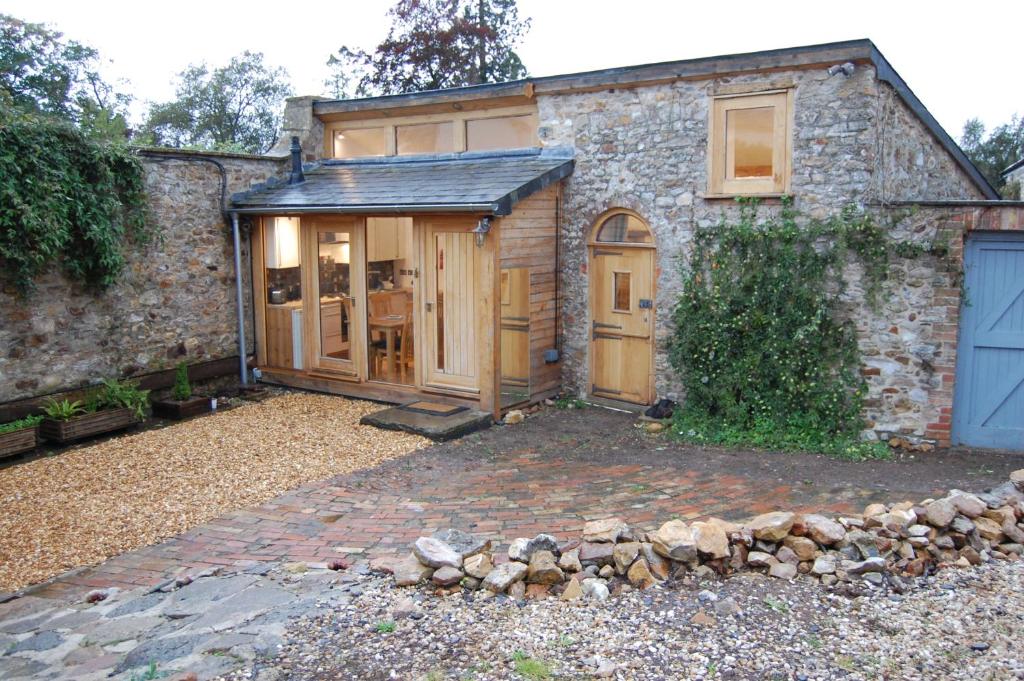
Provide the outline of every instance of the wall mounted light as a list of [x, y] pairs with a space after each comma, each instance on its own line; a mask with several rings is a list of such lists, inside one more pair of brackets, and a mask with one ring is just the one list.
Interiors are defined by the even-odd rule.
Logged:
[[475, 236], [475, 242], [477, 247], [483, 247], [486, 234], [490, 231], [492, 217], [487, 216], [480, 219], [476, 227], [471, 231]]

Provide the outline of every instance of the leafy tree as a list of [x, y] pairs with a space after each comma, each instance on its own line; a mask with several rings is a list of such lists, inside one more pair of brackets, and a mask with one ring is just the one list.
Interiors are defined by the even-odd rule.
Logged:
[[284, 69], [265, 66], [262, 53], [246, 52], [230, 60], [226, 66], [211, 69], [207, 64], [191, 65], [180, 74], [174, 101], [152, 105], [138, 137], [144, 143], [175, 147], [189, 147], [256, 153], [268, 151], [276, 141], [281, 115], [282, 100], [291, 94], [288, 74]]
[[530, 19], [520, 19], [515, 0], [399, 0], [388, 12], [392, 25], [387, 36], [372, 53], [343, 47], [327, 61], [332, 74], [324, 84], [332, 95], [342, 97], [394, 94], [506, 81], [525, 77], [528, 72], [514, 49], [529, 29]]
[[0, 90], [6, 103], [20, 110], [52, 115], [72, 120], [88, 133], [112, 139], [124, 139], [127, 130], [125, 115], [131, 97], [125, 93], [123, 83], [110, 84], [99, 75], [100, 58], [95, 49], [72, 40], [65, 40], [62, 33], [47, 29], [44, 25], [25, 22], [11, 16], [0, 14]]
[[1020, 194], [1020, 186], [1007, 186], [1001, 172], [1016, 161], [1024, 157], [1024, 119], [1015, 114], [1009, 122], [995, 127], [987, 136], [984, 124], [978, 118], [970, 119], [965, 123], [960, 142], [961, 147], [970, 159], [991, 184], [998, 189], [1005, 198], [1018, 198]]

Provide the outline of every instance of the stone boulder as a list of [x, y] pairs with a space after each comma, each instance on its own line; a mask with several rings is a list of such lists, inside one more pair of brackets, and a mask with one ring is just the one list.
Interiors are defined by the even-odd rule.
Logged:
[[666, 580], [670, 573], [671, 567], [671, 563], [655, 551], [652, 544], [646, 542], [641, 544], [640, 554], [647, 562], [648, 568], [654, 577], [662, 581]]
[[955, 506], [958, 512], [967, 517], [973, 519], [982, 515], [988, 506], [975, 495], [957, 490], [953, 490], [948, 497], [949, 501]]
[[779, 512], [763, 513], [747, 523], [747, 527], [752, 531], [755, 538], [761, 540], [769, 542], [779, 542], [788, 534], [794, 523], [796, 516], [793, 512]]
[[754, 567], [768, 567], [779, 562], [773, 555], [764, 552], [756, 551], [750, 551], [747, 556], [747, 565]]
[[555, 537], [549, 534], [539, 534], [529, 541], [526, 548], [527, 563], [536, 551], [548, 551], [557, 557], [560, 553], [558, 543]]
[[490, 557], [488, 554], [475, 554], [465, 559], [463, 566], [464, 571], [471, 577], [478, 579], [484, 579], [492, 571], [494, 566]]
[[527, 563], [529, 560], [528, 548], [530, 539], [526, 538], [516, 538], [511, 542], [507, 553], [509, 560]]
[[811, 573], [818, 576], [829, 574], [834, 574], [836, 570], [836, 559], [832, 556], [826, 556], [819, 556], [814, 562], [811, 568]]
[[528, 569], [527, 565], [516, 561], [511, 561], [497, 566], [491, 570], [484, 580], [481, 586], [485, 589], [494, 593], [501, 593], [505, 591], [513, 584], [521, 581], [526, 577]]
[[593, 578], [585, 580], [582, 584], [582, 589], [583, 595], [590, 599], [598, 601], [604, 601], [608, 599], [610, 595], [607, 585], [600, 579]]
[[615, 572], [621, 575], [625, 574], [629, 568], [636, 559], [640, 550], [640, 542], [623, 542], [615, 545], [613, 551], [613, 559]]
[[630, 567], [627, 573], [627, 577], [632, 585], [636, 588], [645, 589], [655, 585], [658, 581], [652, 573], [646, 560], [641, 557], [634, 562]]
[[671, 520], [662, 525], [650, 538], [654, 550], [663, 557], [682, 562], [695, 562], [697, 558], [697, 552], [696, 541], [691, 528], [681, 520]]
[[808, 561], [813, 560], [818, 549], [817, 543], [806, 537], [788, 536], [784, 539], [784, 547], [792, 551], [797, 557], [799, 561]]
[[456, 568], [445, 566], [436, 570], [433, 574], [431, 578], [434, 584], [444, 587], [452, 586], [459, 583], [464, 576], [463, 572]]
[[608, 542], [613, 543], [617, 542], [619, 538], [629, 533], [629, 526], [619, 518], [610, 518], [587, 522], [584, 526], [583, 531], [583, 541], [590, 542]]
[[601, 542], [585, 542], [581, 544], [579, 551], [579, 560], [584, 566], [589, 565], [596, 565], [601, 566], [613, 564], [613, 557], [614, 545], [609, 543]]
[[769, 576], [777, 578], [791, 580], [795, 578], [798, 571], [795, 564], [784, 562], [778, 562], [773, 564], [769, 568]]
[[526, 579], [528, 583], [549, 585], [560, 584], [564, 579], [564, 575], [561, 569], [557, 566], [555, 558], [552, 552], [545, 550], [538, 550], [532, 554], [528, 567]]
[[1010, 473], [1009, 480], [1020, 492], [1024, 493], [1024, 469], [1019, 469]]
[[806, 535], [810, 537], [813, 541], [823, 546], [830, 546], [842, 540], [845, 536], [846, 532], [841, 524], [822, 515], [816, 514], [803, 515], [803, 524], [806, 529]]
[[728, 537], [721, 525], [715, 523], [698, 521], [691, 524], [691, 529], [698, 552], [713, 559], [727, 558], [730, 554]]
[[423, 564], [415, 554], [409, 554], [404, 558], [390, 563], [396, 586], [413, 586], [431, 577], [434, 571], [434, 569]]
[[998, 543], [1002, 541], [1004, 537], [1001, 524], [990, 518], [981, 516], [974, 519], [974, 524], [979, 535], [983, 538], [994, 543]]
[[859, 561], [843, 561], [841, 568], [847, 573], [851, 575], [859, 575], [871, 572], [882, 572], [886, 569], [886, 564], [885, 560], [879, 557], [874, 557]]
[[470, 556], [482, 553], [491, 549], [491, 541], [478, 538], [471, 534], [454, 528], [449, 528], [433, 533], [432, 537], [446, 544], [461, 555], [464, 559]]
[[950, 499], [939, 499], [930, 503], [925, 506], [925, 519], [928, 524], [939, 529], [946, 529], [952, 522], [957, 514], [957, 508]]
[[573, 572], [578, 572], [582, 570], [582, 566], [579, 558], [580, 550], [578, 547], [562, 553], [557, 563], [558, 567], [564, 571]]
[[462, 555], [446, 543], [432, 537], [421, 537], [413, 544], [413, 552], [422, 564], [436, 569], [446, 567], [461, 568], [463, 562]]

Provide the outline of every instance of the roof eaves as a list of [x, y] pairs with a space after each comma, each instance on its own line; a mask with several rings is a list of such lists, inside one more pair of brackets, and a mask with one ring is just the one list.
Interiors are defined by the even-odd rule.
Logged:
[[1021, 159], [1013, 163], [1001, 172], [1001, 176], [1005, 176], [1014, 171], [1018, 169], [1024, 167], [1024, 158]]

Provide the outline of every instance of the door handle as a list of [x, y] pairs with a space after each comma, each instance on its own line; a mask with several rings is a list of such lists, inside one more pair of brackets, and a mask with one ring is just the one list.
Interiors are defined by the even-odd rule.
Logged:
[[428, 311], [428, 312], [433, 310], [433, 303], [431, 302], [426, 302], [425, 305], [426, 311]]

